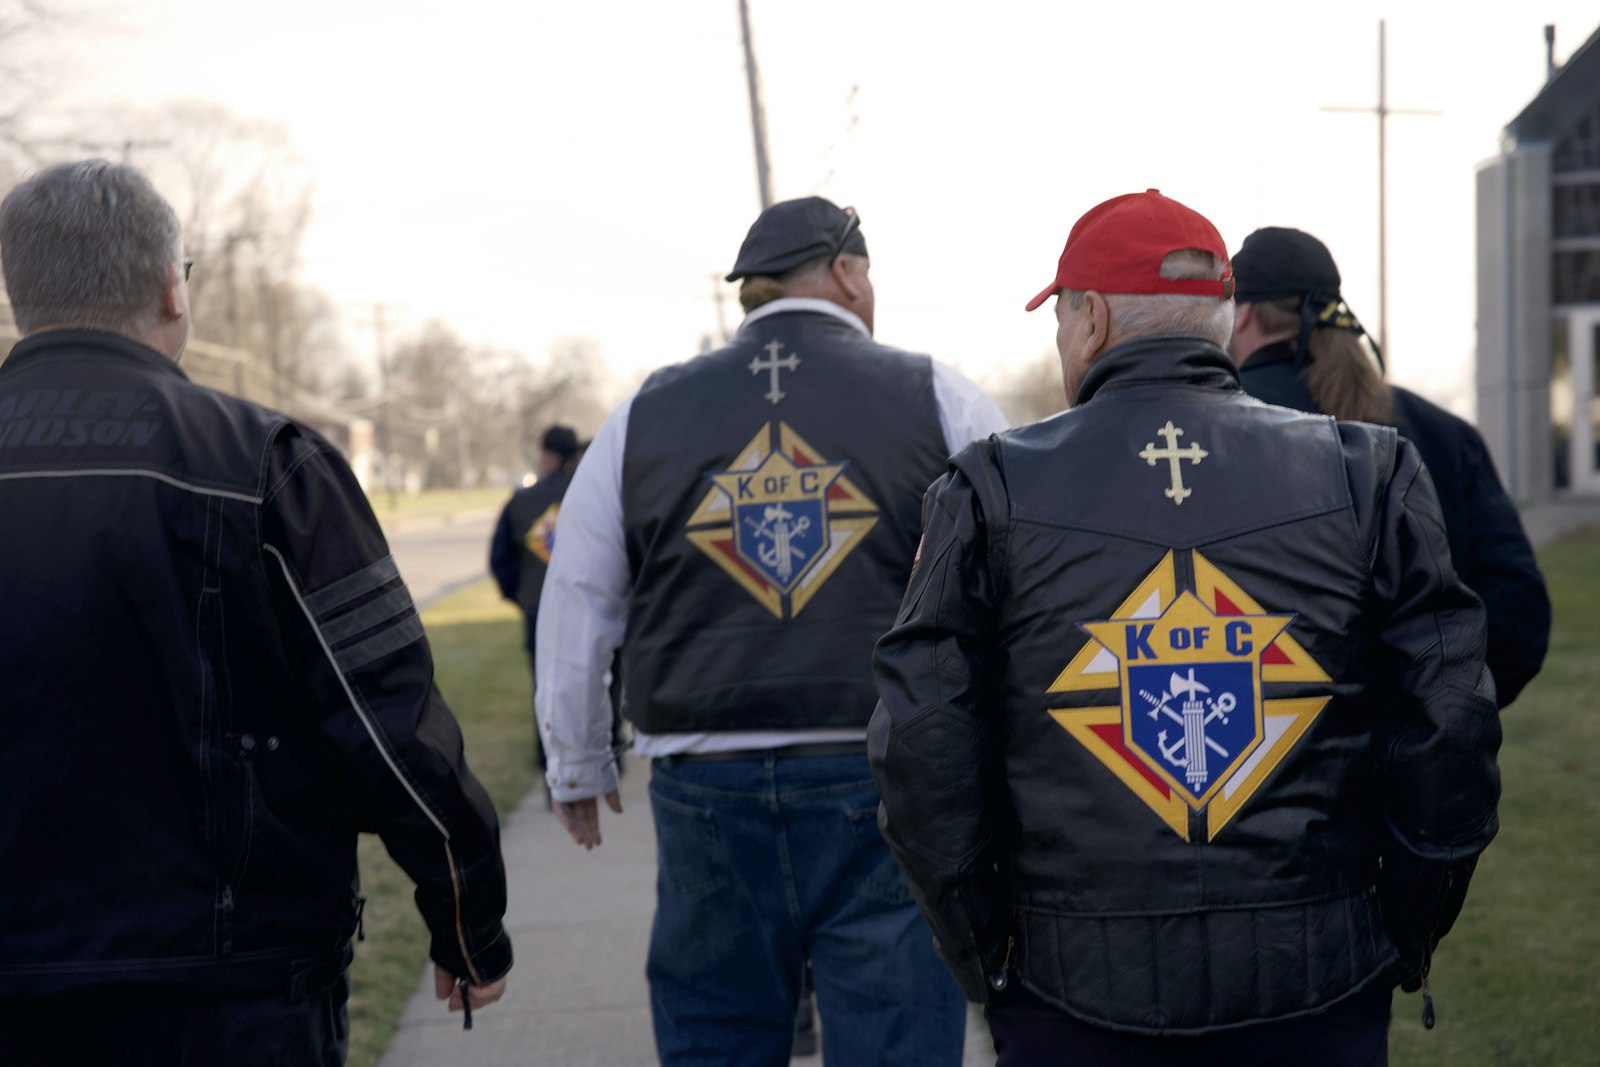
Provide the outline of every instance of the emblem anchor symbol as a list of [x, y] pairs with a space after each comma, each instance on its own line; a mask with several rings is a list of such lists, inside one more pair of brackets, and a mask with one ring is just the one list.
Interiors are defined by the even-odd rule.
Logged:
[[812, 521], [804, 516], [797, 518], [780, 503], [765, 507], [762, 522], [754, 527], [754, 535], [767, 541], [757, 552], [763, 564], [774, 569], [781, 581], [788, 582], [794, 575], [797, 561], [802, 563], [808, 555], [793, 542], [808, 530]]
[[[1184, 729], [1184, 737], [1167, 745], [1168, 730], [1163, 729], [1157, 733], [1157, 745], [1163, 758], [1172, 766], [1184, 768], [1186, 780], [1191, 786], [1204, 785], [1210, 775], [1205, 761], [1208, 747], [1226, 760], [1231, 755], [1217, 742], [1205, 736], [1205, 726], [1220, 718], [1226, 725], [1228, 714], [1236, 708], [1237, 700], [1233, 693], [1223, 693], [1215, 700], [1199, 696], [1211, 690], [1195, 678], [1195, 670], [1191, 666], [1187, 678], [1173, 672], [1167, 690], [1158, 698], [1147, 691], [1141, 691], [1141, 696], [1152, 705], [1149, 717], [1157, 720], [1163, 713]], [[1181, 713], [1170, 708], [1169, 702], [1179, 695], [1185, 696]]]

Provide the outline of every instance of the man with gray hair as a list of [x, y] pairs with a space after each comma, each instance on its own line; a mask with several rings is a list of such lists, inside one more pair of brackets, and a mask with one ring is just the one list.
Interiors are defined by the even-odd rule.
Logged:
[[144, 176], [131, 167], [96, 161], [51, 166], [16, 187], [0, 202], [0, 260], [21, 340], [0, 368], [0, 896], [0, 1063], [341, 1064], [346, 1053], [348, 970], [362, 906], [354, 851], [358, 832], [374, 829], [417, 884], [416, 902], [430, 930], [438, 996], [464, 1012], [500, 998], [512, 953], [502, 925], [506, 884], [493, 805], [465, 765], [458, 725], [436, 689], [424, 631], [363, 493], [334, 447], [291, 419], [192, 384], [176, 364], [190, 336], [187, 274], [177, 217]]
[[869, 727], [869, 753], [882, 796], [881, 825], [951, 969], [971, 999], [985, 1001], [1000, 1064], [1112, 1063], [1132, 1067], [1294, 1063], [1303, 1067], [1367, 1067], [1384, 1063], [1392, 986], [1426, 989], [1433, 948], [1458, 914], [1475, 861], [1496, 831], [1498, 718], [1484, 659], [1484, 612], [1451, 568], [1436, 497], [1413, 447], [1392, 430], [1271, 407], [1245, 396], [1229, 354], [1233, 277], [1221, 236], [1200, 214], [1151, 190], [1096, 206], [1073, 227], [1052, 282], [1028, 307], [1056, 296], [1057, 339], [1071, 411], [966, 448], [927, 495], [922, 549], [895, 626], [877, 645], [874, 668], [881, 701]]

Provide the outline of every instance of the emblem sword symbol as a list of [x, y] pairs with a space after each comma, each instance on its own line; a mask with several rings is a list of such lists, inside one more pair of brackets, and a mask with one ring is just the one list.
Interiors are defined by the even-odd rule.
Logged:
[[764, 370], [770, 371], [770, 388], [765, 396], [774, 406], [788, 395], [780, 389], [780, 372], [783, 370], [796, 371], [801, 361], [797, 354], [792, 354], [780, 358], [779, 354], [784, 348], [783, 343], [775, 339], [762, 347], [768, 355], [770, 360], [764, 362], [759, 357], [753, 357], [748, 366], [753, 376]]
[[1156, 433], [1167, 440], [1166, 448], [1158, 449], [1150, 441], [1138, 455], [1153, 468], [1161, 458], [1169, 461], [1172, 485], [1164, 491], [1164, 495], [1173, 500], [1178, 507], [1194, 492], [1183, 485], [1180, 461], [1188, 460], [1197, 465], [1209, 454], [1196, 443], [1180, 449], [1176, 440], [1185, 433], [1170, 420]]

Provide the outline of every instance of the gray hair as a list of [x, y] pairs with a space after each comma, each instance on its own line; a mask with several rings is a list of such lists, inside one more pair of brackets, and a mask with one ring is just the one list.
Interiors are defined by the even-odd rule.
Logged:
[[92, 160], [54, 165], [16, 186], [0, 203], [0, 263], [17, 327], [24, 334], [49, 326], [69, 326], [138, 334], [156, 319], [169, 268], [181, 260], [181, 229], [176, 213], [141, 172], [128, 165]]
[[[1214, 297], [1173, 294], [1132, 295], [1126, 294], [1105, 294], [1114, 333], [1119, 341], [1160, 334], [1192, 334], [1204, 337], [1223, 347], [1227, 346], [1233, 331], [1234, 301]], [[1197, 250], [1183, 250], [1167, 254], [1160, 265], [1160, 278], [1217, 280], [1222, 274], [1223, 262], [1209, 253]], [[1065, 290], [1062, 295], [1074, 311], [1082, 307], [1084, 295], [1082, 291]]]

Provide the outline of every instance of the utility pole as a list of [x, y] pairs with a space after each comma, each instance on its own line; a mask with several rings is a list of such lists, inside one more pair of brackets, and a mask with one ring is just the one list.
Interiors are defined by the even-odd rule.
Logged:
[[761, 102], [759, 75], [753, 45], [748, 0], [738, 0], [746, 67], [759, 196], [762, 210], [772, 206], [773, 199], [765, 117]]
[[712, 299], [714, 304], [718, 331], [719, 343], [725, 345], [729, 342], [729, 337], [724, 310], [726, 292], [724, 288], [723, 275], [719, 272], [712, 272], [709, 276], [712, 286]]
[[1374, 114], [1378, 117], [1378, 298], [1379, 346], [1387, 359], [1388, 347], [1387, 320], [1387, 276], [1386, 145], [1386, 126], [1388, 115], [1395, 114], [1438, 116], [1442, 112], [1431, 110], [1396, 109], [1388, 106], [1387, 95], [1386, 20], [1378, 20], [1378, 102], [1376, 108], [1324, 107], [1323, 111]]

